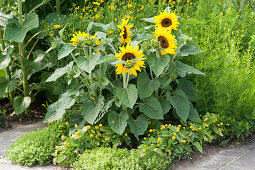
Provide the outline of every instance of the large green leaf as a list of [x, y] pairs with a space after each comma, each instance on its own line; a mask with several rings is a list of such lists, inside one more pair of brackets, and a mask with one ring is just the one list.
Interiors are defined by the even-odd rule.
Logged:
[[163, 113], [164, 115], [169, 112], [169, 111], [171, 108], [171, 104], [167, 99], [163, 98], [159, 100], [160, 103], [162, 107]]
[[167, 55], [160, 56], [158, 57], [154, 55], [149, 55], [147, 59], [147, 61], [150, 66], [152, 70], [156, 76], [157, 77], [162, 74], [165, 68], [168, 64], [170, 60], [170, 57]]
[[163, 111], [162, 107], [160, 103], [156, 98], [151, 96], [151, 97], [145, 99], [143, 103], [139, 104], [139, 111], [144, 113], [147, 116], [152, 119], [163, 119]]
[[70, 62], [69, 64], [62, 68], [56, 69], [55, 72], [44, 82], [48, 82], [55, 81], [66, 73], [70, 71], [72, 69], [73, 63], [74, 62]]
[[148, 121], [146, 117], [147, 116], [142, 115], [138, 116], [136, 120], [134, 120], [134, 119], [130, 117], [128, 120], [128, 124], [130, 128], [132, 133], [134, 133], [134, 134], [138, 141], [139, 139], [139, 135], [143, 135], [146, 130], [147, 130], [148, 126]]
[[155, 90], [157, 90], [160, 86], [160, 81], [158, 79], [150, 80], [149, 76], [145, 73], [142, 73], [138, 75], [137, 80], [137, 87], [139, 96], [141, 99], [146, 98], [151, 96]]
[[0, 70], [6, 68], [9, 64], [11, 60], [11, 58], [7, 55], [5, 56], [0, 53]]
[[17, 19], [13, 18], [9, 19], [6, 28], [6, 37], [8, 41], [10, 41], [23, 42], [26, 35], [28, 31], [32, 30], [33, 29], [38, 27], [39, 26], [39, 22], [38, 15], [35, 13], [31, 13], [26, 16], [25, 19], [23, 26], [20, 25]]
[[179, 88], [184, 91], [187, 96], [189, 99], [190, 100], [194, 102], [195, 100], [196, 102], [196, 86], [191, 81], [184, 79], [179, 79], [179, 81], [178, 88]]
[[186, 44], [182, 46], [180, 50], [180, 56], [186, 56], [196, 54], [202, 53], [203, 51], [201, 50], [193, 44]]
[[119, 114], [113, 111], [112, 111], [108, 113], [108, 123], [112, 130], [114, 131], [120, 135], [122, 135], [125, 130], [125, 129], [127, 125], [127, 120], [129, 119], [129, 115], [128, 115], [127, 111], [123, 111]]
[[78, 67], [88, 73], [92, 73], [91, 72], [95, 67], [100, 57], [100, 54], [96, 53], [96, 55], [95, 53], [89, 61], [85, 56], [81, 56], [77, 58], [77, 63]]
[[172, 96], [168, 95], [167, 94], [167, 99], [172, 105], [175, 109], [178, 116], [184, 121], [186, 121], [189, 115], [190, 109], [190, 100], [189, 102], [188, 98], [182, 90], [178, 89], [177, 90], [173, 92]]
[[95, 102], [91, 100], [87, 100], [84, 104], [81, 105], [81, 113], [84, 119], [85, 120], [89, 123], [92, 124], [94, 123], [100, 112], [101, 111], [102, 111], [104, 104], [104, 96], [99, 96], [97, 101], [95, 104]]
[[194, 108], [192, 103], [190, 101], [190, 112], [188, 118], [190, 120], [196, 122], [201, 122], [201, 120], [199, 116], [199, 114], [195, 108]]
[[16, 79], [11, 79], [13, 80], [9, 81], [6, 89], [6, 93], [9, 93], [15, 90], [17, 86], [18, 80]]
[[58, 56], [58, 60], [59, 60], [69, 55], [75, 48], [72, 44], [64, 44], [64, 45], [59, 51]]
[[66, 24], [67, 24], [68, 20], [68, 17], [62, 14], [56, 13], [51, 13], [47, 15], [45, 19], [47, 23], [48, 23], [53, 26], [54, 25], [58, 25], [62, 26]]
[[0, 77], [0, 97], [3, 97], [5, 95], [7, 86], [8, 86], [8, 80], [6, 78], [2, 77]]
[[62, 117], [66, 111], [66, 109], [68, 109], [75, 104], [76, 101], [75, 92], [76, 91], [70, 90], [61, 95], [60, 99], [54, 103], [50, 105], [49, 104], [48, 110], [45, 116], [45, 121], [50, 122], [50, 121], [54, 121], [62, 118]]
[[13, 107], [16, 114], [18, 115], [25, 111], [29, 106], [31, 102], [31, 98], [28, 96], [25, 97], [21, 96], [16, 96], [14, 99], [13, 103]]
[[117, 87], [116, 90], [116, 96], [118, 97], [122, 104], [130, 108], [134, 108], [133, 107], [138, 97], [138, 93], [135, 85], [133, 84], [129, 84], [127, 88], [125, 89]]
[[202, 153], [203, 153], [202, 148], [199, 142], [194, 142], [193, 145], [196, 146], [196, 147], [198, 150], [199, 151]]
[[199, 74], [204, 75], [204, 73], [203, 73], [191, 66], [183, 63], [179, 61], [177, 61], [176, 66], [177, 70], [182, 71], [180, 72], [184, 72], [188, 74], [193, 74], [191, 73], [195, 74]]

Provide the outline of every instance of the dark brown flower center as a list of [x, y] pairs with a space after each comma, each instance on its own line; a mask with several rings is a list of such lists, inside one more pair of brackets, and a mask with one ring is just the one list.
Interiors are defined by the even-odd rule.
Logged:
[[125, 27], [124, 26], [124, 31], [123, 38], [126, 39], [128, 35], [127, 36], [127, 31]]
[[168, 18], [166, 18], [162, 20], [161, 25], [164, 27], [168, 27], [172, 25], [172, 23], [170, 19]]
[[160, 40], [161, 47], [164, 48], [168, 48], [169, 46], [169, 44], [166, 38], [162, 36], [159, 36], [158, 39], [159, 42]]
[[123, 62], [124, 61], [135, 59], [135, 55], [131, 53], [125, 53], [122, 58]]

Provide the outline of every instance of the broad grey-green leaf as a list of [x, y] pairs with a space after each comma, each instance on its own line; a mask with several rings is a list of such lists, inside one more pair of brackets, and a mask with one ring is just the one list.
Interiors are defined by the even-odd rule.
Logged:
[[11, 60], [11, 58], [7, 55], [5, 56], [0, 53], [0, 70], [6, 68], [9, 64]]
[[68, 20], [68, 17], [62, 14], [56, 13], [51, 13], [47, 15], [45, 19], [47, 23], [48, 23], [53, 26], [55, 25], [59, 25], [62, 26], [66, 24], [67, 24]]
[[180, 50], [180, 56], [186, 56], [196, 54], [198, 54], [204, 52], [193, 44], [186, 44], [182, 46]]
[[138, 92], [139, 96], [141, 99], [146, 98], [151, 96], [155, 90], [156, 90], [160, 87], [160, 83], [158, 79], [150, 80], [149, 76], [145, 73], [142, 73], [138, 75], [137, 80], [137, 84]]
[[128, 124], [130, 128], [132, 133], [134, 133], [134, 134], [138, 141], [139, 139], [139, 135], [143, 135], [146, 130], [147, 130], [148, 126], [148, 121], [146, 117], [147, 116], [142, 115], [138, 116], [136, 120], [134, 120], [134, 119], [130, 117], [128, 120]]
[[101, 55], [97, 53], [93, 55], [90, 60], [85, 57], [86, 56], [81, 56], [77, 58], [77, 63], [78, 67], [88, 73], [92, 73], [91, 72], [95, 67], [97, 64], [98, 59], [99, 61], [100, 56]]
[[152, 23], [156, 23], [154, 22], [155, 18], [153, 17], [149, 18], [142, 18], [142, 20]]
[[69, 55], [75, 48], [72, 44], [64, 44], [64, 45], [59, 51], [58, 56], [58, 60], [59, 60]]
[[12, 80], [8, 82], [8, 84], [6, 88], [6, 93], [9, 93], [15, 90], [17, 86], [17, 82], [18, 83], [17, 79], [12, 79]]
[[87, 27], [87, 32], [91, 32], [90, 31], [93, 25], [93, 22], [90, 22]]
[[127, 88], [125, 89], [117, 87], [116, 90], [116, 96], [118, 97], [122, 104], [130, 108], [134, 108], [133, 107], [138, 97], [138, 93], [135, 85], [133, 84], [129, 84]]
[[55, 81], [66, 73], [70, 71], [72, 69], [73, 63], [74, 62], [70, 62], [69, 64], [62, 68], [56, 69], [55, 72], [44, 82], [48, 82]]
[[21, 96], [16, 96], [14, 99], [13, 103], [13, 107], [16, 114], [18, 115], [25, 111], [29, 106], [31, 102], [31, 98], [28, 96], [25, 97]]
[[171, 95], [173, 96], [168, 96], [167, 99], [172, 105], [175, 109], [178, 116], [184, 121], [186, 121], [189, 115], [190, 109], [190, 100], [189, 102], [188, 98], [182, 90], [178, 89]]
[[159, 101], [162, 107], [163, 113], [164, 115], [169, 112], [169, 111], [171, 108], [171, 103], [166, 99], [164, 98], [160, 100]]
[[192, 103], [190, 101], [190, 112], [188, 118], [190, 120], [196, 122], [201, 122], [201, 120], [199, 116], [199, 114], [195, 108], [194, 108]]
[[190, 74], [193, 74], [191, 73], [195, 74], [199, 74], [204, 75], [204, 73], [203, 73], [191, 66], [183, 63], [179, 61], [177, 61], [176, 66], [177, 70]]
[[39, 26], [39, 22], [38, 15], [35, 13], [31, 13], [26, 16], [25, 19], [23, 26], [20, 25], [17, 19], [13, 18], [9, 19], [6, 28], [6, 37], [8, 41], [24, 42], [23, 41], [28, 31], [32, 30], [33, 29], [38, 27]]
[[185, 93], [188, 96], [189, 100], [194, 101], [192, 102], [196, 101], [196, 86], [191, 81], [184, 79], [179, 79], [179, 81], [178, 88], [182, 89]]
[[102, 57], [101, 56], [97, 62], [97, 64], [100, 64], [105, 62], [110, 61], [115, 59], [115, 56], [112, 54], [108, 54], [110, 55], [106, 55]]
[[150, 66], [152, 70], [156, 76], [157, 77], [162, 74], [165, 68], [168, 64], [170, 60], [170, 57], [167, 55], [160, 56], [159, 58], [155, 55], [149, 55], [147, 59], [147, 61]]
[[8, 86], [8, 80], [4, 77], [0, 77], [0, 97], [3, 97], [5, 95], [7, 86]]
[[122, 135], [125, 130], [125, 129], [127, 125], [127, 120], [129, 119], [129, 115], [128, 115], [127, 111], [123, 111], [119, 114], [113, 111], [112, 111], [108, 113], [108, 123], [112, 130], [114, 131], [120, 135]]
[[68, 109], [75, 104], [76, 100], [75, 93], [74, 91], [68, 91], [64, 93], [63, 93], [58, 101], [54, 102], [53, 104], [49, 105], [48, 110], [45, 116], [45, 121], [50, 122], [50, 121], [54, 121], [62, 118], [62, 117], [66, 111], [66, 109]]
[[148, 97], [150, 98], [146, 98], [143, 103], [139, 104], [139, 111], [142, 112], [147, 116], [152, 119], [163, 119], [163, 110], [161, 105], [159, 101], [154, 97]]
[[95, 103], [94, 101], [90, 100], [86, 101], [85, 103], [81, 105], [81, 113], [85, 121], [86, 120], [88, 123], [92, 124], [94, 123], [100, 112], [101, 111], [102, 111], [104, 104], [104, 96], [99, 96], [97, 102]]
[[196, 147], [198, 150], [199, 151], [202, 153], [203, 153], [202, 148], [199, 142], [194, 142], [193, 145], [196, 146]]

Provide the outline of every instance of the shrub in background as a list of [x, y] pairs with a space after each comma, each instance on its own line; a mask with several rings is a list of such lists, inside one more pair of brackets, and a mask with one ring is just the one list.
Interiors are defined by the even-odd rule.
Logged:
[[147, 156], [140, 156], [140, 151], [135, 149], [129, 150], [125, 149], [107, 148], [96, 148], [98, 149], [86, 150], [73, 165], [73, 166], [76, 170], [80, 170], [91, 169], [96, 170], [107, 169], [105, 170], [130, 169], [136, 170], [145, 169], [151, 169], [155, 170], [166, 169], [169, 164], [167, 157], [158, 154], [154, 152]]
[[60, 142], [60, 135], [58, 131], [57, 124], [55, 124], [41, 130], [31, 132], [24, 135], [13, 144], [11, 146], [7, 153], [8, 158], [14, 163], [22, 165], [30, 166], [34, 165], [38, 163], [41, 165], [45, 165], [51, 163], [52, 161], [52, 155], [51, 155], [54, 151], [55, 150], [55, 146]]

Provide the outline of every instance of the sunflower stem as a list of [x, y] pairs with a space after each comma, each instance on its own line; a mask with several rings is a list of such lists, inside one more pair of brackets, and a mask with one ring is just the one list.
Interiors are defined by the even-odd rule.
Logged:
[[150, 73], [152, 81], [154, 79], [153, 76], [151, 68], [150, 69]]
[[124, 88], [127, 88], [129, 80], [129, 75], [130, 77], [129, 70], [128, 68], [127, 80], [126, 83], [126, 87]]

